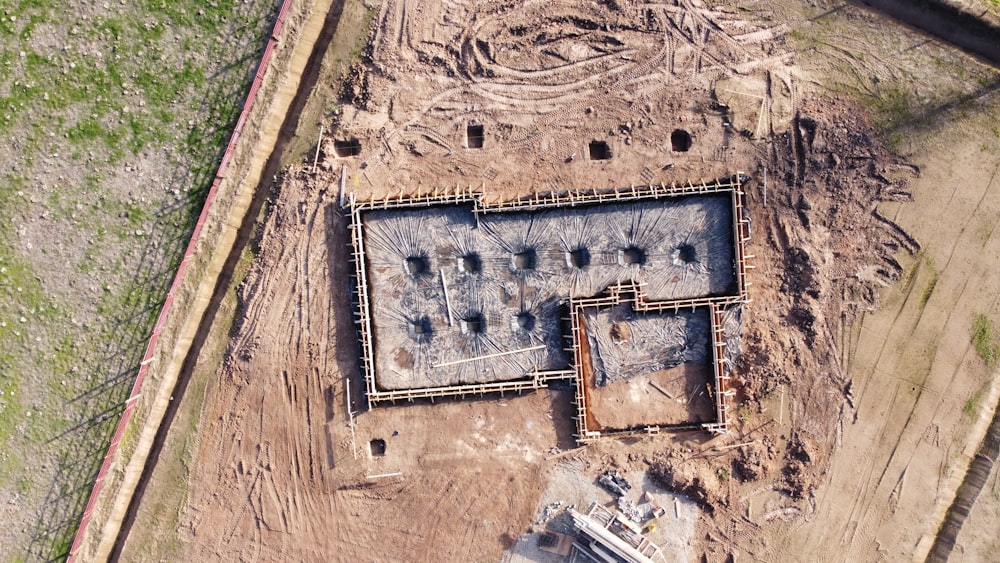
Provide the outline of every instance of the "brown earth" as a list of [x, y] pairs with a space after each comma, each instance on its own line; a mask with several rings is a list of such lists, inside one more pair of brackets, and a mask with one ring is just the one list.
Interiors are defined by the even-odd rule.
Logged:
[[[695, 3], [634, 6], [626, 2], [460, 5], [385, 1], [373, 26], [370, 61], [353, 65], [344, 93], [351, 103], [333, 110], [334, 139], [360, 141], [360, 156], [341, 157], [328, 137], [314, 174], [311, 162], [287, 171], [265, 222], [256, 261], [240, 291], [242, 312], [215, 387], [206, 395], [197, 448], [178, 513], [184, 555], [197, 559], [496, 560], [531, 526], [558, 480], [590, 482], [606, 467], [648, 471], [652, 480], [700, 504], [698, 525], [676, 555], [681, 560], [742, 555], [767, 560], [894, 559], [923, 558], [996, 404], [997, 391], [968, 337], [974, 311], [997, 319], [996, 278], [985, 275], [996, 257], [993, 180], [1000, 144], [982, 116], [996, 116], [994, 71], [856, 8], [775, 3], [710, 9]], [[494, 198], [551, 190], [719, 177], [741, 170], [754, 174], [746, 202], [753, 221], [751, 302], [744, 315], [744, 354], [736, 368], [741, 401], [727, 437], [697, 432], [598, 443], [568, 454], [577, 461], [567, 470], [561, 452], [573, 446], [569, 391], [365, 409], [348, 293], [350, 264], [345, 220], [337, 205], [339, 183], [361, 198], [406, 195], [472, 185]], [[468, 122], [484, 125], [483, 148], [465, 148]], [[123, 559], [154, 559], [139, 543], [125, 542]], [[590, 159], [591, 140], [607, 142], [611, 159]], [[962, 406], [978, 392], [984, 406], [969, 419]], [[691, 134], [690, 151], [670, 141], [677, 128]]]
[[679, 425], [711, 422], [715, 416], [715, 403], [705, 385], [710, 385], [713, 375], [711, 367], [688, 362], [676, 367], [609, 383], [603, 386], [589, 386], [589, 413], [593, 415], [596, 429], [625, 429], [650, 425]]

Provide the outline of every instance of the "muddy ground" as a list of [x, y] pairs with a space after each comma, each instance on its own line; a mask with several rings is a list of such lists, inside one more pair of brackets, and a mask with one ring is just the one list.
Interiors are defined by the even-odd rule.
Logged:
[[[517, 560], [521, 535], [536, 530], [554, 491], [593, 481], [604, 468], [646, 473], [652, 484], [685, 497], [697, 513], [687, 537], [670, 539], [671, 559], [750, 557], [766, 560], [924, 558], [997, 402], [992, 368], [971, 343], [975, 315], [997, 320], [997, 281], [987, 274], [997, 255], [994, 178], [998, 161], [996, 71], [941, 44], [850, 5], [771, 2], [710, 7], [696, 3], [439, 3], [386, 1], [373, 22], [368, 52], [347, 71], [341, 103], [330, 108], [318, 157], [285, 171], [258, 237], [256, 258], [239, 292], [240, 305], [225, 359], [192, 411], [201, 412], [173, 527], [158, 530], [156, 512], [140, 508], [121, 550], [125, 559], [157, 559], [150, 537], [179, 533], [174, 552], [197, 558], [412, 560]], [[571, 394], [565, 391], [366, 409], [358, 376], [356, 339], [349, 303], [349, 246], [338, 186], [362, 199], [474, 186], [494, 199], [536, 192], [720, 177], [738, 171], [752, 174], [746, 204], [753, 221], [750, 302], [744, 315], [744, 353], [734, 372], [741, 393], [730, 434], [718, 437], [699, 432], [600, 442], [574, 452]], [[178, 490], [162, 457], [142, 502], [155, 503]], [[987, 553], [989, 530], [969, 521], [959, 547]], [[592, 486], [565, 503], [608, 500]], [[482, 147], [467, 137], [469, 123], [483, 127]], [[608, 147], [591, 153], [592, 140]]]

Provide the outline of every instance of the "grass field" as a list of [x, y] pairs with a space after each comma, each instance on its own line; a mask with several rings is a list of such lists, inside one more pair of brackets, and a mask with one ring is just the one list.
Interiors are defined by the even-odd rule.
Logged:
[[0, 504], [8, 508], [0, 520], [0, 560], [57, 559], [65, 556], [111, 432], [130, 388], [153, 323], [243, 101], [278, 6], [278, 2], [195, 1], [107, 3], [2, 0], [0, 4], [0, 132], [0, 159], [9, 164], [0, 173]]

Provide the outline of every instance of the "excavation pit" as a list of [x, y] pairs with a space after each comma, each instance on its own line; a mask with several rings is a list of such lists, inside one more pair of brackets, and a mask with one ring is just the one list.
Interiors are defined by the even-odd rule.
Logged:
[[483, 148], [485, 139], [484, 134], [484, 126], [481, 124], [468, 124], [466, 130], [466, 137], [467, 147], [471, 149], [479, 149]]
[[690, 150], [692, 145], [692, 137], [686, 130], [680, 129], [675, 129], [671, 134], [670, 138], [672, 151], [677, 152], [686, 152]]
[[474, 253], [469, 253], [459, 257], [458, 264], [459, 271], [469, 274], [479, 274], [482, 270], [482, 262], [480, 256]]
[[524, 333], [529, 333], [534, 330], [536, 323], [536, 317], [529, 312], [523, 311], [513, 317], [512, 322], [512, 329], [517, 332]]
[[589, 143], [589, 154], [590, 160], [608, 160], [612, 158], [612, 153], [610, 147], [607, 142], [603, 141], [595, 140]]
[[422, 342], [429, 340], [432, 332], [431, 323], [427, 316], [416, 319], [410, 320], [408, 322], [408, 331], [410, 338]]
[[694, 246], [689, 244], [683, 244], [675, 248], [672, 254], [672, 262], [676, 265], [692, 264], [697, 263], [697, 252]]
[[473, 338], [481, 335], [486, 332], [486, 322], [483, 316], [477, 312], [472, 314], [468, 315], [459, 320], [459, 327], [462, 334], [468, 338]]
[[518, 271], [526, 271], [535, 270], [537, 266], [537, 252], [533, 249], [529, 248], [520, 251], [512, 255], [512, 267]]
[[590, 263], [590, 255], [588, 249], [581, 247], [579, 247], [567, 252], [566, 257], [567, 267], [578, 269], [585, 269]]
[[430, 266], [427, 257], [423, 256], [411, 255], [413, 256], [407, 256], [404, 261], [404, 270], [409, 276], [415, 278], [426, 274], [429, 272]]
[[336, 157], [341, 158], [356, 157], [361, 154], [361, 142], [355, 138], [350, 139], [342, 139], [334, 140], [334, 153]]
[[618, 251], [618, 261], [621, 266], [639, 266], [645, 264], [647, 259], [646, 252], [641, 248], [634, 246], [630, 246]]
[[369, 442], [371, 455], [374, 457], [380, 457], [385, 455], [387, 447], [386, 441], [383, 439], [373, 439]]

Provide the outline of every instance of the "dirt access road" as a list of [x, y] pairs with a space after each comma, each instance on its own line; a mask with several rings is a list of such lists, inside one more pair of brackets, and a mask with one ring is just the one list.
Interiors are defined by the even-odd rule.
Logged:
[[[356, 157], [327, 137], [315, 173], [311, 161], [287, 171], [259, 235], [259, 253], [240, 291], [241, 310], [225, 359], [197, 410], [202, 421], [177, 515], [181, 554], [198, 558], [327, 559], [334, 553], [361, 560], [496, 560], [532, 527], [560, 479], [590, 483], [604, 467], [642, 472], [701, 506], [695, 529], [672, 553], [680, 560], [746, 555], [766, 560], [794, 559], [807, 548], [814, 559], [923, 558], [997, 400], [989, 367], [970, 344], [975, 313], [998, 319], [994, 282], [971, 285], [994, 261], [991, 175], [1000, 150], [990, 124], [997, 73], [961, 54], [857, 8], [836, 4], [807, 7], [782, 2], [709, 8], [701, 4], [545, 3], [466, 5], [386, 1], [373, 22], [369, 60], [352, 65], [343, 94], [350, 103], [332, 107], [325, 129], [362, 147]], [[569, 395], [561, 392], [364, 410], [349, 298], [347, 229], [338, 205], [340, 183], [362, 198], [430, 192], [456, 186], [479, 186], [491, 199], [558, 189], [718, 177], [738, 170], [755, 175], [747, 196], [754, 227], [752, 303], [744, 318], [744, 356], [737, 368], [742, 400], [731, 435], [715, 438], [699, 433], [600, 443], [574, 453], [572, 465], [558, 453], [572, 447]], [[123, 559], [156, 559], [148, 541], [125, 539]], [[156, 502], [176, 489], [157, 483], [158, 466], [143, 502]], [[469, 148], [465, 129], [470, 122], [484, 127], [483, 147]], [[140, 510], [132, 530], [156, 530], [155, 517]], [[604, 142], [608, 150], [590, 153], [590, 141]], [[688, 134], [691, 144], [674, 142], [676, 130]]]

